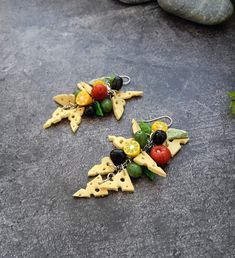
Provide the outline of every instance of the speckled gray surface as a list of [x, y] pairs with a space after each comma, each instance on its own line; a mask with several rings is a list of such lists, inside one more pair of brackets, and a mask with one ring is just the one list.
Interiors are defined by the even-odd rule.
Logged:
[[[229, 113], [227, 91], [232, 90], [235, 80], [234, 64], [235, 60], [235, 21], [234, 17], [224, 26], [209, 28], [191, 23], [167, 14], [154, 3], [135, 6], [127, 6], [111, 0], [88, 1], [84, 0], [30, 1], [0, 0], [0, 69], [1, 103], [0, 200], [0, 257], [192, 257], [234, 257], [234, 205], [234, 186], [235, 120]], [[86, 185], [88, 169], [113, 148], [106, 138], [108, 134], [130, 135], [130, 118], [146, 118], [167, 113], [174, 118], [174, 126], [189, 131], [191, 140], [172, 161], [166, 169], [168, 178], [159, 178], [153, 183], [146, 179], [135, 181], [135, 194], [114, 193], [103, 199], [73, 199], [72, 195], [78, 188]], [[55, 108], [51, 96], [63, 92], [71, 92], [78, 80], [88, 80], [109, 72], [126, 73], [134, 80], [128, 89], [139, 89], [145, 92], [143, 99], [129, 100], [123, 119], [118, 123], [112, 116], [102, 119], [84, 120], [77, 134], [73, 135], [66, 121], [45, 131], [41, 126]]]

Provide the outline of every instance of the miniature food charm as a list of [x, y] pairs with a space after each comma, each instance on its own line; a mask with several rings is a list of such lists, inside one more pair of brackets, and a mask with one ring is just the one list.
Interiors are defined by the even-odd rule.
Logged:
[[168, 129], [168, 125], [165, 123], [161, 121], [157, 121], [153, 123], [151, 127], [153, 131], [161, 130], [166, 132]]
[[141, 150], [140, 145], [137, 141], [133, 140], [129, 141], [128, 140], [125, 144], [124, 148], [123, 149], [127, 156], [134, 158], [135, 157], [139, 154]]
[[166, 131], [158, 130], [153, 133], [151, 138], [154, 144], [159, 145], [163, 144], [165, 141], [167, 137], [167, 134], [164, 132]]
[[188, 138], [188, 133], [186, 131], [173, 128], [169, 128], [167, 131], [167, 138], [168, 140], [179, 139], [184, 138]]
[[100, 84], [93, 86], [91, 93], [92, 98], [95, 100], [101, 101], [105, 99], [108, 93], [108, 91], [107, 86]]
[[93, 103], [93, 99], [92, 98], [86, 91], [81, 91], [77, 94], [76, 99], [76, 104], [80, 106], [87, 106]]
[[[174, 137], [179, 137], [179, 132], [184, 138], [173, 138], [171, 131], [170, 125], [158, 120], [151, 125], [143, 121], [139, 123], [133, 119], [132, 122], [132, 129], [133, 133], [132, 138], [125, 138], [121, 136], [108, 136], [109, 141], [116, 147], [110, 152], [109, 157], [102, 158], [101, 163], [94, 166], [88, 171], [88, 176], [96, 177], [88, 183], [85, 189], [81, 189], [74, 193], [73, 197], [103, 197], [108, 195], [110, 191], [117, 191], [134, 192], [134, 187], [131, 178], [137, 179], [146, 176], [150, 181], [154, 181], [157, 175], [162, 177], [166, 177], [166, 173], [161, 166], [167, 164], [177, 153], [181, 148], [181, 144], [186, 144], [189, 140], [187, 132], [178, 129], [174, 129]], [[160, 118], [168, 118], [164, 116]], [[169, 130], [171, 134], [167, 134]]]
[[169, 161], [171, 157], [171, 153], [168, 148], [162, 145], [157, 145], [153, 147], [152, 146], [150, 153], [150, 155], [156, 163], [160, 165], [164, 165]]
[[89, 117], [97, 116], [102, 117], [109, 113], [113, 111], [114, 114], [117, 120], [121, 119], [125, 109], [126, 101], [127, 100], [133, 97], [138, 97], [143, 95], [143, 91], [121, 91], [122, 87], [130, 83], [130, 78], [127, 76], [108, 76], [96, 79], [89, 82], [90, 83], [81, 82], [77, 84], [77, 88], [73, 94], [61, 94], [54, 97], [53, 98], [56, 103], [60, 105], [52, 115], [52, 117], [45, 122], [43, 126], [45, 129], [59, 122], [63, 119], [67, 118], [70, 122], [71, 129], [75, 133], [79, 127], [81, 120], [82, 115], [84, 114]]

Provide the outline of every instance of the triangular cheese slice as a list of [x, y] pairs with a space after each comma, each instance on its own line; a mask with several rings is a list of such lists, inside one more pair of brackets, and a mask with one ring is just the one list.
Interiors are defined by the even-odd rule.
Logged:
[[55, 124], [59, 122], [63, 119], [66, 118], [70, 121], [70, 125], [73, 132], [75, 133], [77, 130], [81, 122], [81, 118], [84, 112], [85, 108], [83, 107], [66, 110], [60, 107], [53, 112], [53, 113], [51, 118], [47, 120], [43, 127], [46, 128], [50, 127], [52, 124]]
[[141, 95], [143, 95], [143, 91], [125, 91], [127, 92], [118, 91], [116, 94], [116, 96], [121, 98], [125, 100], [129, 99], [133, 97], [143, 96]]
[[91, 180], [87, 185], [86, 189], [81, 189], [77, 191], [77, 192], [72, 195], [75, 197], [85, 197], [89, 198], [92, 195], [96, 197], [102, 197], [108, 195], [108, 191], [105, 189], [101, 189], [100, 187], [103, 180], [101, 176], [102, 175], [98, 175], [95, 179]]
[[181, 148], [181, 144], [186, 144], [189, 140], [189, 138], [185, 138], [181, 139], [175, 139], [171, 141], [167, 140], [166, 143], [167, 148], [170, 150], [172, 158], [173, 157], [178, 153], [178, 152]]
[[166, 177], [166, 174], [162, 168], [158, 167], [155, 161], [144, 151], [142, 151], [138, 156], [133, 159], [134, 162], [141, 166], [145, 166], [152, 172], [159, 175], [160, 176]]
[[134, 134], [138, 131], [142, 130], [141, 129], [139, 125], [135, 119], [132, 119], [132, 129]]
[[77, 87], [81, 90], [83, 90], [89, 93], [90, 94], [91, 94], [92, 88], [90, 85], [84, 82], [81, 82], [77, 84]]
[[57, 95], [53, 97], [53, 100], [57, 103], [63, 106], [69, 105], [71, 104], [75, 104], [75, 98], [74, 94], [59, 94], [61, 95]]
[[101, 164], [98, 164], [92, 167], [88, 172], [88, 176], [105, 175], [109, 173], [113, 173], [114, 172], [116, 168], [112, 161], [109, 157], [104, 157], [103, 159], [102, 157]]
[[67, 111], [69, 111], [68, 119], [70, 122], [70, 126], [73, 132], [75, 133], [77, 130], [81, 122], [81, 118], [84, 112], [85, 108], [83, 107], [80, 107], [78, 108], [73, 109]]
[[113, 175], [112, 180], [109, 180], [101, 184], [100, 187], [103, 191], [103, 189], [117, 191], [120, 187], [121, 191], [130, 192], [134, 192], [134, 187], [132, 183], [128, 173], [126, 169], [125, 169], [121, 171], [114, 176]]
[[113, 111], [115, 116], [117, 120], [120, 120], [121, 116], [122, 117], [124, 110], [125, 104], [125, 100], [121, 98], [114, 95], [112, 98]]
[[120, 136], [120, 137], [109, 135], [108, 137], [109, 141], [111, 141], [114, 146], [119, 149], [123, 149], [125, 145], [126, 142], [134, 139], [132, 138], [127, 139], [125, 138]]

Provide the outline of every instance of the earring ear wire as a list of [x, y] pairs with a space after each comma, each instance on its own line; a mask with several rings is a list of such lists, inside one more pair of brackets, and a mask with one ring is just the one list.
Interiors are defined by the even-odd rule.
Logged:
[[53, 113], [49, 119], [45, 122], [43, 126], [45, 129], [59, 122], [63, 119], [68, 119], [70, 122], [70, 127], [74, 133], [78, 130], [83, 116], [92, 117], [96, 116], [101, 117], [105, 116], [109, 113], [113, 112], [114, 115], [117, 120], [120, 120], [125, 110], [126, 101], [134, 97], [139, 97], [143, 95], [143, 91], [123, 91], [123, 86], [127, 85], [131, 82], [131, 78], [126, 75], [114, 75], [110, 76], [106, 76], [100, 77], [96, 79], [91, 80], [89, 83], [81, 82], [77, 84], [77, 89], [71, 94], [59, 94], [53, 98], [56, 103], [60, 105]]
[[[138, 122], [134, 119], [132, 119], [132, 138], [126, 138], [119, 136], [109, 135], [108, 138], [111, 141], [115, 148], [111, 151], [109, 155], [101, 159], [101, 163], [94, 166], [88, 171], [88, 176], [96, 176], [94, 179], [87, 183], [87, 186], [75, 192], [73, 196], [78, 198], [95, 196], [96, 197], [108, 196], [109, 191], [117, 191], [134, 192], [134, 187], [131, 178], [141, 178], [143, 174], [152, 181], [155, 179], [156, 175], [166, 177], [165, 166], [180, 150], [182, 145], [186, 144], [189, 140], [188, 133], [182, 130], [174, 128], [168, 128], [172, 123], [172, 117], [165, 115]], [[169, 119], [169, 125], [162, 121], [156, 121], [161, 119]], [[107, 178], [103, 178], [106, 174]]]
[[171, 117], [166, 115], [162, 115], [164, 116], [161, 116], [147, 120], [141, 120], [142, 122], [146, 122], [147, 123], [163, 119], [168, 119], [170, 121], [169, 124], [166, 125], [169, 127], [173, 124], [173, 121]]

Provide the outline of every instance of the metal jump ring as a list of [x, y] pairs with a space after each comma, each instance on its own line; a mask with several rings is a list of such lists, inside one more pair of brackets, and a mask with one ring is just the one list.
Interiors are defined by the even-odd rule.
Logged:
[[108, 181], [112, 180], [112, 178], [114, 175], [114, 173], [109, 173], [107, 176], [107, 178], [101, 182], [98, 183], [101, 184], [102, 184]]

